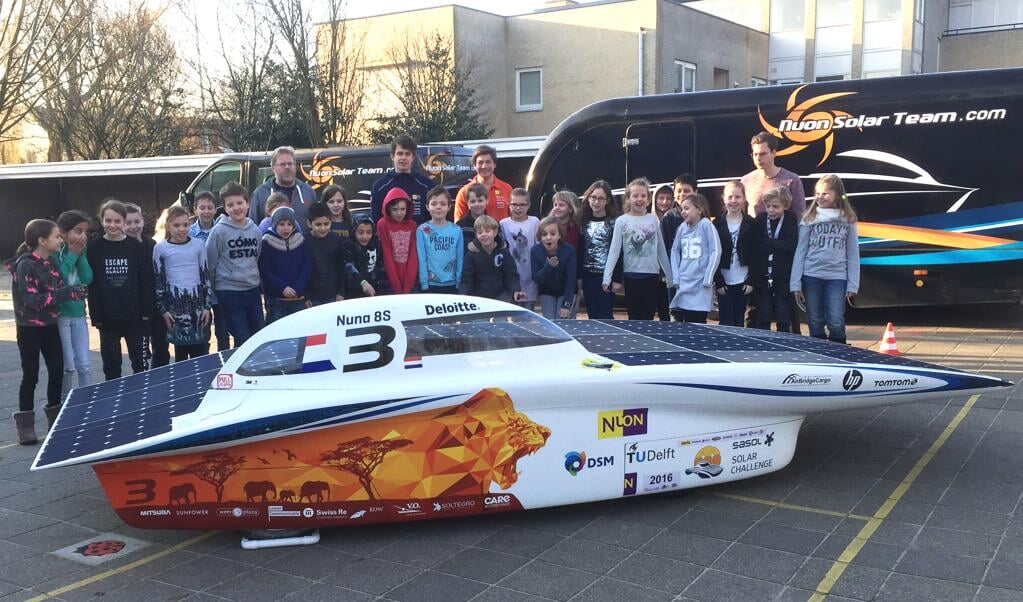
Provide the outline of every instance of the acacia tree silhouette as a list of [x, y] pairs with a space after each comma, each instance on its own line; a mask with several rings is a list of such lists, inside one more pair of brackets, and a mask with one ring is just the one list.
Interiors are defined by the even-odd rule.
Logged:
[[233, 456], [225, 452], [219, 452], [203, 456], [202, 460], [179, 470], [171, 472], [170, 476], [193, 474], [200, 479], [212, 485], [215, 489], [218, 503], [222, 501], [224, 486], [229, 479], [241, 469], [245, 462], [244, 456]]
[[387, 454], [394, 450], [411, 444], [412, 440], [402, 439], [396, 439], [384, 441], [374, 441], [367, 436], [346, 442], [339, 443], [333, 451], [323, 453], [320, 460], [342, 471], [350, 472], [355, 475], [371, 500], [378, 499], [372, 488], [372, 473], [384, 459]]

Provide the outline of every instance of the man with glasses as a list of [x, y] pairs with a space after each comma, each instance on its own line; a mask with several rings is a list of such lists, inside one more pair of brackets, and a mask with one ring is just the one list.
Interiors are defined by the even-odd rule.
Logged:
[[801, 217], [806, 208], [806, 197], [804, 187], [798, 175], [775, 164], [775, 158], [777, 154], [778, 139], [766, 132], [760, 132], [751, 139], [752, 159], [756, 168], [742, 177], [741, 181], [745, 189], [745, 195], [749, 205], [748, 212], [754, 217], [767, 211], [761, 199], [762, 193], [774, 187], [784, 187], [789, 189], [792, 199], [791, 211]]
[[317, 201], [316, 194], [310, 185], [296, 179], [297, 167], [294, 148], [289, 146], [280, 146], [274, 150], [271, 156], [271, 166], [274, 175], [263, 183], [252, 193], [248, 216], [258, 225], [265, 216], [265, 205], [268, 198], [273, 192], [279, 192], [289, 199], [291, 208], [295, 213], [295, 222], [296, 228], [307, 223], [307, 207]]

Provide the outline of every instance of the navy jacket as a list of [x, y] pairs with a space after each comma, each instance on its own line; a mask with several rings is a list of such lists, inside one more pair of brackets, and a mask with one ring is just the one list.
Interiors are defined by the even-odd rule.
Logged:
[[537, 283], [539, 295], [564, 296], [562, 307], [571, 309], [576, 291], [576, 270], [577, 262], [574, 247], [560, 240], [556, 252], [559, 262], [557, 267], [552, 267], [548, 262], [548, 254], [542, 243], [535, 244], [530, 251], [532, 274], [532, 280]]
[[375, 224], [383, 216], [382, 209], [383, 200], [391, 189], [397, 187], [405, 191], [410, 196], [412, 213], [410, 216], [417, 224], [421, 224], [431, 218], [426, 210], [426, 194], [434, 186], [427, 176], [413, 170], [411, 173], [398, 173], [392, 168], [387, 171], [385, 175], [373, 182], [371, 189], [370, 207], [372, 220]]
[[786, 210], [783, 215], [781, 226], [775, 239], [767, 234], [768, 217], [766, 213], [758, 215], [755, 221], [754, 229], [762, 233], [761, 248], [753, 267], [757, 278], [755, 285], [760, 286], [767, 286], [768, 256], [773, 253], [773, 260], [772, 279], [776, 282], [781, 282], [782, 290], [787, 290], [792, 268], [794, 255], [798, 240], [798, 227], [800, 219], [794, 212]]
[[467, 248], [463, 262], [463, 270], [459, 287], [459, 294], [471, 295], [511, 302], [515, 293], [521, 290], [516, 264], [509, 252], [507, 244], [497, 236], [495, 248], [490, 252], [485, 251], [478, 240], [472, 242]]
[[271, 299], [283, 299], [283, 289], [290, 286], [300, 298], [306, 296], [313, 264], [309, 254], [309, 247], [305, 244], [301, 233], [296, 232], [286, 241], [281, 239], [274, 231], [264, 234], [258, 260], [259, 269], [265, 296]]

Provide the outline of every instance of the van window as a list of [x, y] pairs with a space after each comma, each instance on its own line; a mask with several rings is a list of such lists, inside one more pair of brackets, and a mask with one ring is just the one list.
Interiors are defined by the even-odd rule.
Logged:
[[222, 186], [231, 181], [241, 182], [241, 171], [242, 167], [240, 163], [232, 161], [218, 164], [200, 178], [195, 184], [192, 190], [193, 194], [204, 191], [210, 191], [219, 198], [219, 191]]
[[565, 332], [550, 322], [531, 312], [523, 311], [499, 311], [477, 314], [437, 317], [403, 322], [407, 340], [406, 359], [420, 357], [512, 349], [549, 345], [572, 340]]

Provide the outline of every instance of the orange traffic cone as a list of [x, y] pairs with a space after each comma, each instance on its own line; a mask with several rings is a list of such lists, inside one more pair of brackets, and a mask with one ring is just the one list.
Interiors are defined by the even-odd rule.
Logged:
[[892, 322], [889, 322], [886, 327], [885, 331], [879, 343], [879, 347], [878, 352], [884, 354], [897, 356], [902, 355], [897, 346], [894, 330]]

